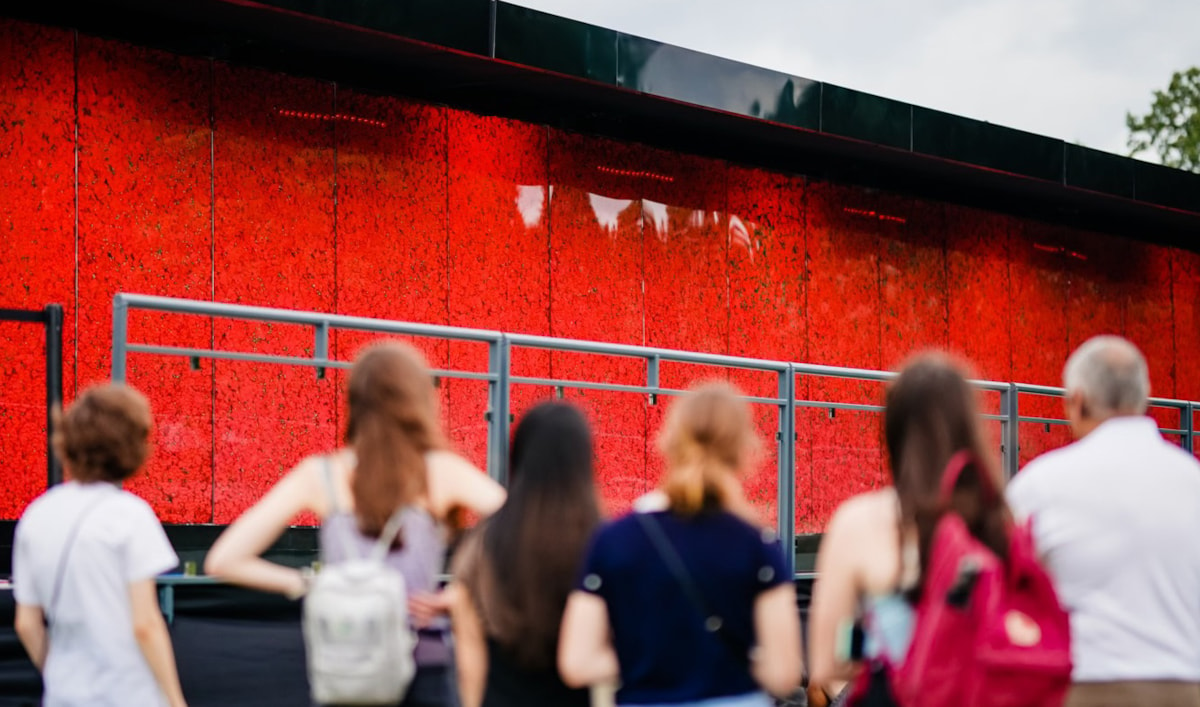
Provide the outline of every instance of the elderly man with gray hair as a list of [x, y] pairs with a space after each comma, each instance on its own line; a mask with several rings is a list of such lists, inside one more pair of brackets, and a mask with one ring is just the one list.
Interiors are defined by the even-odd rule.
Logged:
[[1069, 357], [1064, 373], [1066, 415], [1077, 442], [1033, 460], [1010, 484], [1006, 495], [1015, 514], [1032, 518], [1034, 538], [1071, 619], [1074, 684], [1066, 703], [1068, 707], [1200, 707], [1200, 463], [1183, 449], [1166, 441], [1146, 412], [1150, 391], [1148, 368], [1142, 353], [1131, 343], [1119, 337], [1106, 336], [1090, 339]]

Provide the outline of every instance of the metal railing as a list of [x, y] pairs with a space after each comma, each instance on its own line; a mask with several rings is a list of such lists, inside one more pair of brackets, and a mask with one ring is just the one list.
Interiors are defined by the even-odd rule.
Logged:
[[[329, 314], [120, 293], [114, 297], [112, 379], [124, 381], [128, 354], [140, 354], [310, 367], [320, 379], [328, 369], [349, 369], [352, 363], [330, 358], [330, 332], [341, 330], [479, 343], [488, 347], [488, 371], [436, 369], [430, 372], [439, 377], [488, 382], [488, 436], [487, 469], [490, 476], [504, 483], [510, 431], [510, 397], [513, 384], [648, 395], [651, 405], [661, 396], [678, 396], [686, 391], [662, 386], [659, 378], [663, 363], [687, 364], [773, 374], [777, 381], [776, 397], [746, 396], [748, 402], [777, 408], [777, 529], [787, 548], [795, 545], [795, 519], [796, 413], [803, 408], [881, 413], [882, 405], [799, 399], [796, 384], [799, 376], [885, 383], [897, 377], [895, 372], [818, 365], [559, 338]], [[305, 357], [128, 342], [128, 317], [131, 310], [193, 315], [223, 319], [298, 325], [314, 328], [313, 356]], [[515, 348], [636, 359], [645, 362], [645, 376], [643, 385], [514, 375], [511, 358]], [[1000, 393], [1000, 414], [984, 413], [984, 418], [1001, 422], [1001, 451], [1005, 473], [1011, 477], [1018, 470], [1020, 445], [1019, 426], [1023, 423], [1063, 425], [1064, 419], [1020, 415], [1020, 395], [1061, 396], [1063, 389], [1037, 385], [977, 380], [972, 382], [978, 389]], [[1191, 451], [1197, 434], [1192, 420], [1200, 403], [1154, 398], [1151, 406], [1179, 410], [1180, 427], [1161, 430], [1181, 437], [1183, 447]], [[785, 553], [791, 570], [794, 553]]]
[[51, 439], [54, 408], [63, 402], [63, 359], [62, 352], [64, 311], [61, 304], [49, 304], [40, 310], [10, 309], [0, 309], [0, 322], [29, 323], [42, 325], [44, 329], [45, 378], [46, 386], [46, 430], [47, 486], [53, 486], [62, 481], [62, 467], [53, 450]]

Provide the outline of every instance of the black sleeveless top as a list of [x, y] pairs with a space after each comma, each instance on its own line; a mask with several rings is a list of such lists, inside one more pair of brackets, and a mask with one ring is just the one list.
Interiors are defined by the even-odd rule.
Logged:
[[571, 689], [563, 683], [555, 667], [535, 671], [518, 666], [498, 643], [489, 637], [487, 641], [488, 659], [488, 672], [482, 707], [590, 707], [590, 692], [586, 689]]

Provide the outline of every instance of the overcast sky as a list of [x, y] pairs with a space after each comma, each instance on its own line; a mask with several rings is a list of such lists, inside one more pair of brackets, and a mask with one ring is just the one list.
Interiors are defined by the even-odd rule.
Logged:
[[522, 5], [630, 33], [785, 72], [1124, 154], [1126, 110], [1143, 111], [1150, 105], [1152, 90], [1165, 87], [1173, 71], [1200, 64], [1200, 0], [513, 0]]

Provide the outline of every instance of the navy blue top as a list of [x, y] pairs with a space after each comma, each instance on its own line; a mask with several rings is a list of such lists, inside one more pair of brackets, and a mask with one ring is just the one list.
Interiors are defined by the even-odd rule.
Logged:
[[[593, 539], [579, 582], [579, 589], [601, 597], [606, 603], [621, 674], [618, 704], [667, 704], [741, 695], [761, 690], [749, 672], [748, 661], [735, 659], [730, 648], [717, 634], [706, 632], [702, 618], [662, 559], [636, 517], [627, 516], [603, 527]], [[756, 644], [752, 609], [759, 593], [789, 581], [777, 537], [771, 530], [761, 531], [725, 511], [703, 513], [689, 520], [664, 511], [653, 514], [683, 562], [711, 612], [723, 618], [726, 631], [747, 646]]]

